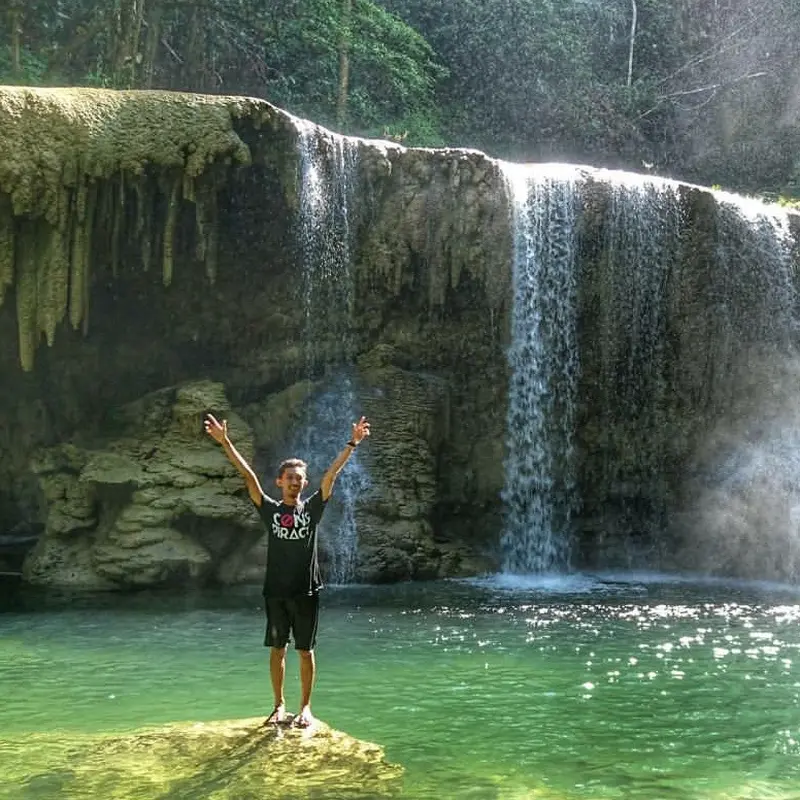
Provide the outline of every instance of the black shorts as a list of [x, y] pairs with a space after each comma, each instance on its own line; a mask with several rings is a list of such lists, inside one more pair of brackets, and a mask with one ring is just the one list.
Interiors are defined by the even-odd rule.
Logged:
[[267, 647], [280, 648], [286, 647], [291, 636], [297, 650], [313, 650], [316, 642], [319, 613], [319, 595], [304, 595], [291, 598], [265, 598], [265, 608], [267, 623], [264, 645]]

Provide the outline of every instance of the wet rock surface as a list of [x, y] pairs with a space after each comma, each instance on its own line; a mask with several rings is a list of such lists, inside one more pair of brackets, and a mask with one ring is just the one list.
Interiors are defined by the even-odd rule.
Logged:
[[317, 721], [311, 728], [265, 727], [263, 718], [176, 724], [118, 734], [85, 736], [64, 734], [39, 734], [10, 739], [0, 739], [0, 764], [3, 774], [0, 798], [47, 798], [52, 797], [133, 799], [147, 800], [166, 797], [188, 800], [201, 797], [219, 800], [341, 798], [385, 798], [398, 796], [402, 782], [402, 768], [386, 761], [381, 746], [358, 740]]

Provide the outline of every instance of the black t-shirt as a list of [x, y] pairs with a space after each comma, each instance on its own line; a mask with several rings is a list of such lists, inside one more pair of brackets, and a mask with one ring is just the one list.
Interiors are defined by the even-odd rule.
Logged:
[[317, 549], [317, 529], [326, 504], [321, 495], [320, 489], [305, 500], [292, 507], [263, 494], [258, 511], [267, 529], [267, 564], [263, 592], [265, 597], [291, 597], [314, 594], [322, 588]]

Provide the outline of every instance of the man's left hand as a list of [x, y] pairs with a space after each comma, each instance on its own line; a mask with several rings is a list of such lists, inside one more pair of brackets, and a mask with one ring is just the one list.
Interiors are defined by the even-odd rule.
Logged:
[[358, 445], [362, 440], [370, 435], [370, 424], [363, 415], [359, 421], [352, 424], [352, 440]]

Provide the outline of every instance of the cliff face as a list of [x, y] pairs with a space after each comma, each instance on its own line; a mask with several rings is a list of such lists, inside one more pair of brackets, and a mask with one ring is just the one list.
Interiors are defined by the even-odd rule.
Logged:
[[[97, 586], [255, 577], [260, 557], [241, 558], [239, 537], [253, 545], [249, 507], [240, 490], [231, 510], [207, 515], [185, 499], [188, 490], [236, 493], [240, 488], [223, 464], [171, 468], [194, 450], [214, 447], [202, 438], [202, 411], [241, 412], [243, 435], [254, 441], [256, 465], [268, 487], [278, 461], [292, 453], [308, 457], [317, 481], [328, 453], [316, 453], [317, 438], [328, 430], [337, 449], [347, 440], [353, 413], [369, 414], [376, 434], [358, 455], [371, 479], [359, 505], [360, 558], [354, 575], [371, 581], [474, 572], [487, 540], [473, 510], [492, 505], [501, 488], [504, 409], [494, 389], [506, 381], [502, 333], [508, 298], [509, 233], [497, 166], [480, 153], [408, 151], [388, 144], [352, 143], [357, 166], [350, 177], [356, 202], [349, 222], [353, 249], [346, 275], [330, 264], [311, 276], [301, 240], [308, 186], [300, 153], [309, 127], [261, 101], [154, 93], [9, 89], [0, 92], [0, 134], [16, 146], [0, 155], [5, 302], [0, 310], [2, 384], [9, 389], [2, 454], [3, 486], [0, 513], [4, 529], [42, 529], [39, 545], [26, 559], [25, 576], [34, 581]], [[340, 412], [317, 420], [320, 426], [305, 435], [317, 398], [334, 390]], [[324, 170], [333, 139], [312, 130], [310, 147]], [[461, 466], [481, 451], [497, 458], [479, 478]], [[336, 375], [353, 375], [350, 401], [342, 405]], [[126, 547], [138, 566], [119, 571]], [[130, 416], [137, 403], [143, 418], [140, 427]], [[190, 412], [180, 398], [188, 392], [195, 398]], [[432, 526], [446, 508], [449, 525]], [[116, 470], [102, 466], [114, 455]], [[484, 389], [471, 390], [478, 375]]]
[[[202, 414], [209, 410], [232, 419], [238, 439], [269, 487], [277, 462], [291, 454], [308, 458], [313, 483], [347, 437], [356, 414], [369, 415], [375, 435], [358, 452], [360, 482], [341, 477], [332, 518], [358, 523], [358, 554], [339, 574], [365, 582], [471, 574], [499, 565], [508, 442], [516, 436], [508, 409], [515, 245], [511, 200], [502, 166], [478, 152], [408, 150], [389, 143], [338, 139], [257, 100], [160, 93], [0, 89], [0, 193], [0, 377], [5, 399], [0, 447], [0, 529], [41, 534], [24, 567], [27, 579], [44, 583], [112, 587], [257, 578], [263, 559], [258, 523], [232, 470], [202, 434]], [[573, 478], [575, 563], [627, 563], [630, 541], [646, 538], [653, 566], [677, 564], [695, 524], [685, 518], [704, 492], [683, 480], [689, 464], [711, 475], [719, 458], [702, 463], [696, 451], [730, 411], [735, 367], [757, 350], [783, 366], [794, 339], [783, 321], [769, 333], [763, 323], [775, 314], [758, 279], [732, 286], [718, 242], [740, 253], [735, 275], [749, 276], [760, 257], [726, 232], [718, 201], [708, 192], [683, 186], [653, 212], [662, 232], [658, 251], [619, 243], [619, 230], [641, 231], [641, 220], [624, 218], [614, 181], [584, 173], [578, 198], [575, 312], [577, 362]], [[346, 560], [332, 540], [325, 546], [329, 567]], [[741, 314], [723, 307], [738, 296]], [[705, 549], [707, 565], [714, 568], [713, 547]]]

